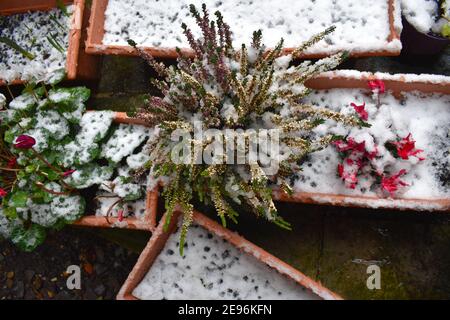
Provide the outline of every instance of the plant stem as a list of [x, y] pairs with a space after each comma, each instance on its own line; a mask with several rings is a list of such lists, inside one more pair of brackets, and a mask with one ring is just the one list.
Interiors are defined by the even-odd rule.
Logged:
[[51, 190], [47, 188], [40, 182], [36, 182], [36, 186], [37, 186], [41, 189], [51, 194], [56, 195], [67, 195], [71, 194], [71, 191], [65, 192], [58, 192]]
[[15, 98], [8, 84], [6, 84], [6, 87], [9, 94], [14, 101]]
[[109, 220], [109, 215], [110, 215], [113, 208], [118, 204], [124, 200], [121, 198], [120, 198], [112, 204], [109, 208], [107, 212], [105, 217], [109, 225], [110, 224], [112, 223]]
[[13, 169], [0, 167], [0, 170], [7, 171], [20, 171], [20, 169]]

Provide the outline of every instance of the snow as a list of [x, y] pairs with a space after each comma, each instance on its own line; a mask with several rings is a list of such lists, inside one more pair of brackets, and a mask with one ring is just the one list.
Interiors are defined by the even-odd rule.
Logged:
[[[402, 48], [399, 40], [388, 42], [390, 34], [388, 7], [388, 1], [354, 0], [306, 0], [290, 2], [288, 6], [282, 1], [262, 0], [258, 1], [244, 0], [230, 0], [226, 1], [206, 0], [168, 0], [164, 1], [150, 0], [110, 0], [105, 13], [103, 45], [127, 45], [127, 41], [130, 37], [139, 45], [149, 47], [161, 47], [165, 48], [188, 47], [187, 42], [182, 32], [181, 23], [186, 22], [193, 30], [195, 36], [199, 35], [199, 28], [194, 27], [196, 22], [190, 15], [188, 5], [193, 2], [201, 11], [201, 3], [206, 4], [211, 16], [216, 10], [220, 10], [234, 35], [234, 47], [239, 47], [241, 43], [250, 43], [253, 31], [263, 29], [263, 42], [269, 47], [274, 47], [283, 36], [286, 47], [296, 47], [313, 35], [322, 31], [333, 24], [337, 27], [336, 31], [323, 41], [307, 51], [307, 53], [346, 51], [363, 52], [381, 50], [398, 51]], [[395, 27], [398, 32], [401, 27], [399, 16], [398, 1], [394, 1]], [[370, 7], [370, 15], [366, 12]]]
[[423, 83], [440, 84], [443, 86], [450, 86], [450, 77], [442, 75], [430, 74], [423, 73], [421, 74], [391, 74], [383, 72], [378, 72], [374, 73], [368, 72], [363, 72], [355, 70], [349, 70], [341, 69], [343, 70], [338, 70], [326, 72], [321, 73], [318, 77], [331, 78], [329, 79], [342, 77], [359, 80], [362, 79], [381, 79], [384, 81], [390, 80], [393, 81], [403, 81], [408, 83], [412, 83], [416, 82]]
[[36, 104], [37, 101], [35, 97], [30, 93], [26, 93], [14, 98], [9, 104], [9, 109], [18, 110], [26, 110], [32, 107]]
[[129, 168], [132, 169], [137, 169], [143, 166], [146, 162], [150, 160], [150, 158], [148, 154], [146, 152], [142, 151], [142, 152], [134, 154], [131, 155], [127, 157], [126, 161]]
[[97, 111], [93, 112], [86, 112], [82, 117], [80, 123], [81, 128], [74, 140], [67, 144], [62, 148], [63, 156], [63, 163], [65, 167], [68, 167], [75, 163], [80, 164], [84, 164], [88, 163], [93, 159], [93, 155], [99, 147], [96, 142], [97, 142], [104, 138], [108, 132], [114, 117], [114, 112], [110, 111]]
[[7, 101], [5, 96], [4, 95], [0, 93], [0, 110], [4, 109], [6, 105], [6, 101]]
[[438, 17], [438, 6], [437, 1], [433, 0], [402, 0], [401, 5], [403, 14], [409, 23], [415, 27], [419, 31], [423, 33], [428, 33], [433, 27]]
[[[314, 130], [315, 134], [320, 135], [331, 133], [344, 136], [348, 135], [358, 141], [366, 141], [366, 151], [374, 148], [373, 143], [376, 143], [379, 152], [382, 156], [375, 159], [374, 164], [375, 168], [380, 171], [387, 170], [393, 174], [404, 168], [409, 172], [401, 179], [410, 185], [397, 195], [400, 199], [441, 198], [448, 198], [450, 194], [450, 186], [445, 177], [445, 170], [449, 167], [450, 159], [450, 95], [425, 95], [418, 92], [403, 93], [403, 98], [399, 101], [390, 94], [380, 95], [381, 105], [377, 107], [377, 101], [372, 98], [369, 90], [351, 89], [331, 89], [333, 90], [316, 91], [304, 100], [314, 105], [323, 105], [346, 114], [355, 113], [349, 103], [361, 104], [365, 102], [369, 117], [370, 128], [347, 128], [328, 120]], [[342, 181], [337, 175], [337, 165], [341, 161], [336, 150], [332, 145], [323, 150], [312, 154], [309, 159], [302, 165], [302, 170], [298, 175], [298, 179], [294, 184], [294, 190], [298, 192], [305, 192], [352, 195], [381, 196], [379, 189], [375, 187], [375, 179], [367, 173], [360, 176], [357, 188], [353, 190], [345, 187]], [[385, 142], [406, 137], [410, 132], [416, 143], [416, 148], [425, 150], [422, 155], [427, 159], [420, 161], [412, 156], [409, 160], [395, 159], [385, 147]]]
[[[8, 82], [19, 79], [26, 81], [33, 81], [50, 80], [52, 72], [65, 68], [66, 58], [66, 52], [62, 53], [52, 46], [46, 36], [55, 35], [60, 45], [67, 50], [68, 46], [70, 23], [71, 18], [66, 16], [58, 9], [54, 9], [49, 11], [39, 11], [2, 17], [0, 24], [0, 36], [8, 38], [14, 41], [20, 46], [35, 56], [34, 60], [30, 60], [15, 50], [3, 43], [0, 43], [0, 74], [2, 79]], [[64, 28], [59, 27], [57, 23], [50, 18], [52, 15]], [[69, 14], [73, 11], [73, 5], [67, 7]]]
[[142, 281], [133, 291], [133, 295], [142, 300], [165, 299], [190, 299], [208, 300], [229, 299], [296, 300], [308, 300], [317, 299], [318, 297], [293, 281], [285, 277], [248, 254], [242, 252], [226, 241], [195, 224], [189, 230], [183, 258], [179, 254], [179, 243], [180, 229], [170, 236], [165, 246]]
[[19, 226], [21, 224], [20, 220], [16, 219], [15, 218], [12, 222], [4, 215], [3, 209], [4, 208], [0, 207], [0, 238], [5, 238], [5, 239], [9, 238], [15, 226]]
[[102, 147], [101, 155], [111, 161], [116, 163], [120, 162], [123, 158], [129, 155], [140, 145], [141, 145], [150, 134], [150, 129], [143, 126], [136, 125], [120, 124], [111, 137]]

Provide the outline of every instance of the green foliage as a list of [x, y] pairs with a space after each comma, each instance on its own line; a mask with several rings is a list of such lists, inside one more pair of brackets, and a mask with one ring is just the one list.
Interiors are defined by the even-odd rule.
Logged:
[[[13, 99], [8, 105], [8, 109], [0, 112], [0, 132], [2, 136], [0, 143], [1, 154], [0, 161], [0, 188], [5, 194], [1, 197], [0, 218], [0, 235], [9, 238], [23, 250], [31, 251], [45, 239], [45, 228], [58, 229], [79, 219], [84, 214], [86, 205], [84, 198], [80, 194], [80, 190], [94, 186], [100, 186], [111, 179], [118, 164], [101, 157], [100, 151], [105, 143], [114, 144], [110, 137], [115, 135], [112, 123], [115, 114], [109, 111], [93, 112], [86, 112], [85, 104], [90, 97], [90, 89], [83, 87], [74, 87], [70, 88], [58, 87], [54, 84], [49, 88], [43, 84], [27, 84], [21, 95]], [[14, 148], [15, 139], [21, 135], [31, 136], [36, 143], [29, 149]], [[135, 190], [130, 183], [122, 192], [123, 201], [139, 199], [143, 195], [142, 190]], [[53, 80], [57, 81], [61, 78], [56, 75]]]
[[45, 239], [46, 235], [46, 231], [42, 226], [35, 224], [31, 224], [31, 226], [27, 228], [23, 227], [16, 227], [13, 231], [11, 237], [11, 241], [16, 245], [22, 250], [26, 252], [30, 252], [32, 251], [41, 244], [42, 244]]

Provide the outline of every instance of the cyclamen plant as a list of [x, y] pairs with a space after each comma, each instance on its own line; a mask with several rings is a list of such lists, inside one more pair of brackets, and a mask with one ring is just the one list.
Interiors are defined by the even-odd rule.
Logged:
[[[355, 189], [358, 184], [358, 177], [364, 175], [371, 175], [375, 177], [376, 184], [382, 193], [395, 197], [400, 190], [410, 185], [400, 179], [403, 176], [408, 172], [403, 168], [397, 172], [390, 172], [389, 168], [381, 167], [377, 164], [377, 159], [383, 156], [380, 152], [378, 145], [367, 146], [365, 140], [358, 142], [351, 136], [348, 136], [343, 139], [332, 142], [343, 161], [337, 165], [337, 173], [348, 189]], [[399, 137], [394, 141], [387, 141], [385, 145], [387, 152], [390, 152], [397, 161], [407, 161], [414, 156], [419, 162], [426, 159], [421, 155], [424, 150], [415, 148], [415, 142], [412, 137], [411, 132], [404, 138]], [[367, 85], [373, 94], [373, 98], [377, 101], [377, 107], [381, 106], [380, 96], [386, 92], [385, 83], [380, 80], [370, 80]], [[369, 115], [365, 108], [365, 103], [358, 105], [352, 102], [351, 105], [358, 114], [361, 119], [365, 121], [369, 120]]]
[[117, 152], [119, 145], [118, 135], [124, 136], [137, 130], [142, 142], [147, 135], [132, 126], [121, 125], [116, 128], [112, 125], [114, 113], [110, 111], [85, 112], [85, 103], [90, 95], [90, 90], [84, 87], [64, 88], [42, 83], [27, 85], [21, 95], [12, 99], [6, 110], [0, 112], [0, 169], [1, 173], [0, 184], [0, 236], [8, 238], [25, 251], [31, 251], [44, 241], [47, 229], [57, 229], [80, 218], [85, 213], [86, 201], [79, 191], [96, 185], [118, 197], [113, 206], [121, 206], [125, 201], [136, 200], [142, 196], [143, 189], [140, 185], [132, 183], [130, 176], [117, 174], [114, 181], [110, 181], [123, 158], [132, 153], [137, 146], [126, 147], [123, 152]]
[[[365, 126], [366, 122], [355, 116], [347, 116], [328, 110], [304, 104], [301, 99], [311, 91], [303, 84], [317, 74], [335, 68], [348, 56], [345, 51], [314, 62], [306, 61], [295, 66], [290, 63], [309, 48], [334, 30], [334, 26], [313, 37], [289, 54], [283, 55], [283, 38], [274, 49], [267, 49], [262, 43], [262, 34], [260, 30], [254, 32], [252, 42], [248, 47], [244, 43], [238, 51], [234, 49], [229, 25], [225, 23], [220, 12], [215, 12], [216, 19], [212, 21], [204, 3], [201, 13], [191, 4], [190, 11], [202, 33], [202, 37], [197, 39], [186, 25], [181, 25], [192, 50], [192, 57], [185, 56], [179, 48], [178, 68], [171, 67], [167, 68], [161, 63], [156, 62], [151, 55], [137, 47], [134, 41], [128, 41], [137, 51], [158, 73], [162, 80], [153, 79], [153, 83], [161, 92], [161, 97], [152, 96], [145, 107], [137, 112], [136, 117], [159, 129], [159, 135], [148, 141], [147, 148], [150, 159], [136, 174], [138, 176], [148, 171], [152, 180], [164, 179], [163, 194], [168, 215], [167, 226], [173, 213], [179, 208], [184, 213], [180, 243], [180, 251], [182, 255], [186, 235], [192, 222], [195, 198], [206, 204], [213, 204], [224, 226], [228, 218], [235, 222], [238, 214], [232, 206], [245, 205], [259, 217], [263, 217], [283, 228], [290, 229], [290, 225], [280, 217], [272, 199], [272, 187], [276, 186], [288, 192], [292, 190], [284, 180], [300, 169], [299, 162], [307, 154], [323, 148], [340, 137], [326, 135], [313, 140], [309, 132], [326, 119], [332, 119], [350, 126]], [[259, 162], [244, 164], [195, 164], [193, 159], [187, 164], [174, 163], [171, 158], [171, 151], [178, 142], [171, 139], [171, 134], [178, 129], [187, 131], [192, 137], [196, 128], [192, 121], [200, 121], [202, 129], [280, 129], [280, 139], [279, 170], [276, 174], [267, 174]], [[190, 142], [204, 152], [215, 138], [201, 138], [193, 137]], [[249, 149], [251, 137], [245, 134], [245, 149]], [[267, 152], [267, 157], [274, 156]]]

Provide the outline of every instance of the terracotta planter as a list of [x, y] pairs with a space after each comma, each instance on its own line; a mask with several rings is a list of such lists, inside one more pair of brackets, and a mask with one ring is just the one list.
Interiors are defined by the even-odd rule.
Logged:
[[[430, 94], [431, 93], [450, 94], [450, 77], [435, 78], [426, 76], [420, 77], [416, 77], [413, 75], [405, 75], [401, 74], [393, 75], [382, 73], [355, 72], [349, 73], [345, 71], [334, 71], [325, 73], [307, 82], [308, 87], [319, 90], [323, 90], [337, 88], [355, 88], [368, 89], [367, 81], [376, 79], [383, 80], [387, 91], [392, 91], [395, 96], [400, 96], [402, 92], [417, 91]], [[439, 211], [450, 212], [450, 198], [434, 199], [401, 199], [383, 198], [364, 196], [355, 196], [335, 194], [315, 193], [296, 193], [290, 196], [281, 191], [275, 190], [273, 196], [275, 200], [289, 202], [357, 207], [380, 208], [384, 208], [406, 210], [431, 211]]]
[[[86, 52], [93, 54], [116, 55], [136, 55], [135, 50], [131, 46], [111, 45], [104, 45], [103, 42], [104, 31], [105, 13], [108, 4], [108, 0], [92, 0], [92, 12], [88, 32], [88, 36], [86, 46]], [[400, 37], [396, 29], [396, 24], [397, 14], [400, 9], [396, 0], [383, 0], [388, 1], [389, 5], [388, 13], [389, 19], [390, 34], [386, 42], [382, 47], [369, 51], [360, 51], [351, 53], [352, 57], [367, 56], [395, 56], [400, 54], [401, 49], [387, 49], [391, 43], [400, 39]], [[175, 48], [145, 47], [143, 49], [151, 54], [155, 57], [164, 58], [177, 58], [177, 54]], [[326, 51], [313, 54], [304, 54], [301, 58], [319, 58], [330, 55], [335, 52]], [[180, 49], [185, 55], [192, 55], [191, 49]], [[284, 50], [286, 54], [290, 52], [295, 48], [288, 48]]]
[[[304, 287], [310, 290], [320, 298], [330, 300], [342, 300], [340, 296], [324, 287], [320, 284], [264, 250], [235, 233], [223, 227], [214, 221], [208, 218], [199, 212], [194, 212], [194, 222], [214, 234], [226, 240], [231, 244], [247, 254], [248, 254]], [[139, 300], [132, 293], [136, 286], [141, 282], [164, 247], [169, 237], [175, 230], [179, 214], [174, 214], [170, 224], [168, 232], [164, 232], [163, 228], [166, 215], [164, 215], [158, 226], [154, 231], [151, 238], [128, 277], [117, 296], [117, 300]]]
[[[87, 27], [90, 8], [85, 5], [85, 0], [64, 0], [64, 4], [73, 4], [75, 8], [71, 20], [71, 26], [69, 32], [69, 44], [67, 49], [66, 66], [67, 79], [71, 80], [78, 79], [94, 79], [98, 77], [98, 66], [99, 59], [85, 53], [84, 46], [84, 42], [86, 34], [83, 30]], [[46, 11], [57, 7], [55, 0], [21, 0], [19, 1], [0, 1], [0, 15], [10, 15], [29, 12], [30, 11]], [[17, 79], [8, 84], [23, 84], [22, 80]], [[6, 84], [0, 77], [0, 86]]]
[[[128, 224], [122, 228], [139, 230], [154, 231], [156, 224], [157, 205], [158, 197], [158, 190], [147, 191], [146, 198], [146, 212], [142, 218], [130, 217], [122, 219]], [[74, 225], [92, 227], [96, 227], [109, 228], [114, 227], [115, 222], [118, 222], [118, 218], [114, 217], [109, 217], [99, 216], [95, 215], [86, 215], [74, 223]], [[142, 121], [130, 118], [123, 112], [117, 112], [114, 121], [117, 123], [136, 124], [143, 125]]]

